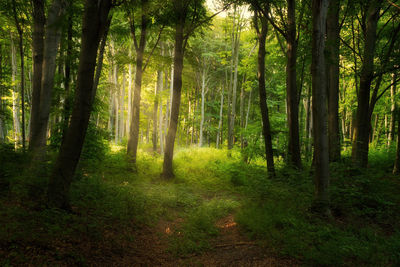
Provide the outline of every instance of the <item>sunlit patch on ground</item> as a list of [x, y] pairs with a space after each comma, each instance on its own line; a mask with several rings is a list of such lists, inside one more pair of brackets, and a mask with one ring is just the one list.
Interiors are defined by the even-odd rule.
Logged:
[[114, 144], [112, 143], [110, 143], [110, 148], [112, 153], [116, 153], [120, 152], [123, 148], [123, 146]]

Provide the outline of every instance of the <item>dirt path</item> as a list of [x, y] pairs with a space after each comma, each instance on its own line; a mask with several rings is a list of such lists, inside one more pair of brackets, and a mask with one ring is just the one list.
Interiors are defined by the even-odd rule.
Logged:
[[175, 234], [174, 231], [182, 221], [178, 220], [174, 222], [160, 222], [154, 229], [148, 228], [139, 230], [136, 236], [136, 240], [132, 242], [128, 242], [124, 248], [125, 253], [121, 254], [120, 257], [113, 257], [113, 263], [108, 260], [92, 264], [101, 266], [110, 264], [116, 266], [298, 266], [293, 260], [285, 259], [269, 254], [265, 250], [242, 234], [235, 221], [232, 214], [218, 221], [216, 225], [219, 229], [220, 234], [211, 241], [211, 245], [212, 249], [200, 254], [190, 255], [182, 257], [175, 257], [167, 252], [167, 244], [168, 236]]

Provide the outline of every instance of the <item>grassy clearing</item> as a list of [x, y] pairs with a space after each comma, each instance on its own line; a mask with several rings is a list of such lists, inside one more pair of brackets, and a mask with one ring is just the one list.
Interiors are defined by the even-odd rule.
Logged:
[[[241, 229], [268, 250], [278, 254], [295, 258], [306, 266], [396, 266], [400, 264], [400, 234], [399, 230], [400, 208], [400, 179], [390, 174], [391, 160], [386, 151], [375, 151], [371, 153], [370, 168], [366, 170], [353, 170], [347, 158], [341, 163], [332, 165], [332, 209], [335, 219], [328, 221], [317, 217], [309, 212], [313, 194], [313, 187], [310, 170], [292, 171], [280, 166], [277, 179], [271, 180], [266, 177], [266, 170], [259, 160], [249, 165], [243, 163], [238, 151], [227, 157], [226, 151], [207, 148], [178, 150], [174, 162], [176, 178], [167, 182], [160, 178], [162, 159], [141, 151], [138, 161], [138, 173], [132, 173], [122, 148], [113, 145], [101, 161], [83, 163], [71, 190], [71, 202], [74, 212], [70, 214], [44, 208], [45, 179], [48, 167], [44, 166], [42, 174], [33, 179], [22, 173], [18, 173], [25, 159], [8, 148], [2, 148], [1, 159], [5, 162], [0, 169], [1, 194], [0, 199], [0, 265], [47, 264], [60, 263], [86, 265], [101, 254], [119, 255], [127, 252], [126, 243], [138, 243], [138, 234], [146, 228], [157, 229], [161, 235], [166, 236], [167, 251], [176, 256], [189, 255], [211, 249], [210, 240], [219, 234], [215, 222], [233, 213]], [[89, 251], [81, 247], [86, 243], [96, 244]], [[165, 235], [166, 226], [169, 232]]]

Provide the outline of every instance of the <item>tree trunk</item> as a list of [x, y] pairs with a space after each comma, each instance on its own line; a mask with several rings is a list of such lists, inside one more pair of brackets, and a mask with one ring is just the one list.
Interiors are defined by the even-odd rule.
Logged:
[[116, 63], [114, 61], [114, 67], [113, 76], [114, 74], [113, 80], [115, 88], [114, 89], [114, 97], [115, 111], [114, 109], [115, 114], [114, 127], [115, 131], [114, 140], [115, 144], [118, 144], [119, 140], [119, 120], [120, 122], [119, 113], [119, 93], [118, 74], [118, 67]]
[[395, 126], [396, 108], [395, 96], [396, 94], [396, 86], [397, 74], [393, 72], [392, 77], [391, 96], [391, 114], [390, 127], [388, 139], [388, 146], [390, 147], [393, 140], [394, 140], [395, 130]]
[[157, 130], [158, 108], [158, 104], [160, 97], [160, 92], [162, 91], [163, 81], [163, 72], [160, 70], [158, 70], [157, 73], [157, 81], [155, 95], [153, 109], [153, 129], [152, 136], [153, 148], [153, 152], [156, 152], [157, 150], [157, 139], [158, 141], [157, 134]]
[[201, 96], [201, 118], [200, 123], [199, 142], [199, 147], [202, 147], [203, 145], [203, 131], [205, 112], [205, 103], [206, 85], [207, 87], [206, 80], [206, 72], [205, 68], [203, 68], [202, 73], [202, 77]]
[[73, 59], [72, 58], [72, 32], [73, 28], [72, 20], [72, 16], [71, 11], [68, 18], [67, 41], [67, 47], [65, 63], [65, 69], [64, 86], [65, 92], [63, 112], [62, 135], [62, 139], [64, 140], [69, 123], [70, 114], [72, 106], [72, 99], [70, 87], [71, 79], [71, 64]]
[[11, 60], [12, 80], [12, 84], [13, 88], [12, 93], [12, 107], [13, 119], [14, 141], [14, 146], [16, 150], [21, 141], [20, 129], [21, 129], [19, 117], [19, 108], [18, 104], [19, 100], [17, 86], [16, 87], [17, 65], [16, 50], [13, 38], [13, 35], [11, 35]]
[[[236, 111], [237, 85], [237, 81], [239, 58], [240, 36], [241, 32], [241, 28], [240, 21], [236, 24], [236, 6], [235, 4], [234, 22], [233, 26], [232, 39], [232, 58], [231, 62], [230, 85], [230, 89], [232, 97], [228, 103], [230, 107], [228, 114], [229, 118], [228, 119], [228, 150], [232, 149], [235, 141], [235, 132], [234, 134]], [[240, 16], [239, 19], [240, 20]]]
[[340, 143], [339, 114], [339, 57], [340, 35], [339, 18], [340, 0], [330, 0], [327, 19], [327, 29], [326, 52], [327, 61], [326, 63], [327, 67], [326, 71], [327, 77], [328, 103], [328, 126], [329, 148], [329, 157], [331, 162], [335, 162], [340, 160], [340, 154], [341, 150]]
[[398, 124], [397, 135], [397, 142], [396, 157], [393, 170], [393, 174], [399, 174], [400, 172], [400, 109], [397, 109]]
[[[83, 18], [82, 34], [78, 73], [75, 95], [75, 100], [70, 123], [65, 141], [61, 146], [59, 154], [56, 161], [55, 166], [49, 181], [48, 194], [48, 204], [52, 207], [66, 209], [70, 209], [69, 200], [69, 191], [73, 176], [80, 157], [89, 121], [92, 105], [94, 85], [94, 73], [96, 65], [96, 59], [100, 40], [105, 30], [108, 14], [111, 7], [111, 0], [104, 0], [96, 1], [86, 0]], [[103, 38], [107, 38], [104, 34]]]
[[120, 137], [121, 139], [124, 137], [125, 131], [124, 127], [125, 125], [125, 120], [124, 116], [125, 110], [125, 81], [126, 77], [125, 73], [125, 69], [123, 69], [122, 74], [122, 85], [120, 95], [120, 124], [119, 128], [120, 132]]
[[220, 135], [222, 135], [222, 128], [223, 116], [223, 112], [224, 94], [224, 86], [222, 86], [221, 89], [221, 97], [220, 104], [219, 121], [217, 134], [216, 143], [216, 148], [219, 148], [220, 139]]
[[329, 1], [327, 0], [313, 0], [312, 4], [313, 24], [312, 52], [312, 77], [313, 105], [314, 137], [315, 178], [316, 194], [314, 205], [314, 209], [324, 215], [330, 215], [329, 202], [329, 162], [327, 118], [327, 112], [326, 99], [327, 101], [326, 78], [324, 57], [325, 41], [325, 30], [328, 5]]
[[[135, 46], [136, 52], [136, 71], [134, 93], [132, 111], [131, 125], [129, 138], [128, 143], [127, 152], [129, 157], [132, 164], [136, 165], [137, 150], [139, 138], [140, 112], [141, 91], [143, 71], [143, 59], [146, 42], [147, 33], [147, 29], [148, 19], [146, 14], [144, 4], [145, 6], [146, 1], [142, 1], [141, 12], [142, 10], [141, 25], [141, 32], [140, 36], [139, 45], [137, 44], [135, 31], [134, 27], [131, 27], [131, 32], [134, 39]], [[136, 167], [134, 165], [134, 170]]]
[[289, 132], [288, 149], [288, 161], [294, 168], [301, 168], [300, 146], [299, 139], [299, 122], [298, 118], [299, 112], [299, 103], [297, 87], [296, 72], [297, 48], [296, 30], [295, 11], [295, 0], [287, 0], [288, 6], [288, 19], [287, 42], [287, 54], [286, 77], [287, 103], [287, 116]]
[[[163, 154], [164, 152], [164, 143], [163, 124], [163, 111], [162, 98], [163, 86], [160, 87], [159, 98], [159, 135], [160, 149], [160, 153]], [[165, 73], [165, 80], [168, 80], [167, 79], [167, 73]], [[167, 86], [167, 81], [166, 81], [165, 86]]]
[[[273, 157], [272, 142], [270, 125], [268, 109], [267, 102], [265, 83], [265, 57], [266, 53], [265, 46], [268, 29], [267, 17], [262, 16], [260, 17], [261, 25], [261, 30], [257, 25], [256, 27], [258, 38], [259, 47], [258, 56], [258, 70], [257, 74], [259, 87], [260, 107], [262, 117], [263, 137], [264, 135], [265, 150], [267, 162], [268, 175], [271, 177], [275, 177], [275, 171]], [[258, 22], [258, 16], [256, 11], [255, 16], [255, 26]], [[268, 13], [268, 7], [265, 13]]]
[[177, 129], [178, 123], [179, 111], [181, 99], [182, 77], [183, 66], [184, 52], [184, 26], [186, 18], [185, 11], [183, 5], [184, 4], [177, 0], [175, 2], [177, 6], [176, 13], [178, 16], [178, 20], [175, 26], [175, 43], [174, 47], [173, 90], [173, 94], [171, 106], [171, 113], [167, 136], [166, 140], [162, 176], [166, 179], [170, 179], [174, 177], [172, 162], [173, 160], [174, 145]]
[[368, 8], [366, 14], [365, 42], [363, 57], [363, 63], [361, 71], [360, 82], [358, 97], [358, 104], [356, 116], [356, 123], [354, 129], [354, 135], [355, 137], [353, 141], [352, 156], [353, 163], [355, 167], [366, 168], [368, 163], [369, 137], [371, 128], [370, 123], [370, 112], [369, 108], [370, 96], [370, 89], [373, 78], [374, 70], [374, 61], [376, 37], [376, 32], [380, 9], [381, 1], [377, 0], [373, 0], [368, 3]]
[[54, 79], [56, 67], [56, 58], [61, 37], [61, 25], [60, 21], [63, 17], [65, 12], [65, 7], [67, 3], [63, 0], [54, 0], [49, 10], [45, 33], [43, 59], [42, 70], [41, 91], [40, 96], [38, 125], [33, 128], [34, 132], [31, 132], [30, 148], [33, 154], [33, 160], [39, 160], [44, 157], [46, 150], [47, 131], [50, 113], [51, 101], [54, 84]]
[[[129, 64], [128, 69], [128, 107], [126, 125], [126, 135], [129, 136], [130, 126], [130, 122], [132, 107], [132, 64]], [[131, 59], [131, 49], [129, 49], [129, 59]]]
[[22, 27], [18, 18], [16, 7], [15, 0], [12, 1], [13, 5], [13, 13], [15, 21], [15, 23], [18, 33], [18, 43], [19, 45], [20, 63], [21, 72], [20, 77], [20, 91], [21, 109], [22, 137], [22, 141], [21, 139], [23, 151], [25, 151], [25, 74], [24, 59], [23, 38], [23, 31]]

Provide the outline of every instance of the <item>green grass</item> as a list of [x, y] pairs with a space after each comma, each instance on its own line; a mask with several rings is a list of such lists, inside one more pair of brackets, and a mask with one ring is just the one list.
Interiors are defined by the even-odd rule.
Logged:
[[[74, 213], [45, 209], [45, 198], [46, 176], [52, 164], [48, 163], [41, 168], [40, 175], [34, 177], [19, 172], [27, 158], [8, 147], [1, 147], [0, 159], [4, 162], [0, 168], [0, 247], [0, 265], [22, 265], [31, 262], [39, 265], [63, 262], [72, 265], [86, 265], [88, 255], [73, 244], [91, 243], [110, 244], [108, 249], [114, 253], [124, 253], [124, 242], [135, 242], [137, 233], [146, 227], [156, 230], [160, 222], [171, 227], [172, 232], [167, 237], [168, 252], [176, 256], [196, 254], [211, 248], [211, 240], [219, 234], [216, 222], [233, 213], [241, 229], [269, 251], [295, 259], [304, 266], [398, 266], [400, 262], [400, 179], [390, 174], [393, 155], [384, 150], [371, 151], [369, 170], [354, 170], [347, 156], [342, 163], [331, 164], [331, 196], [333, 219], [320, 218], [309, 211], [313, 198], [314, 189], [310, 170], [295, 171], [285, 168], [282, 162], [278, 166], [277, 177], [271, 181], [268, 177], [262, 160], [254, 159], [250, 165], [242, 162], [240, 153], [235, 150], [229, 158], [226, 151], [207, 148], [178, 149], [174, 159], [175, 178], [169, 182], [160, 178], [162, 158], [140, 151], [138, 161], [138, 173], [133, 173], [122, 148], [113, 145], [100, 161], [83, 162], [71, 188], [71, 203]], [[111, 232], [112, 237], [106, 235]]]

